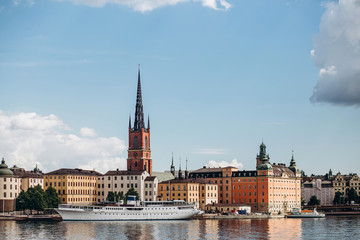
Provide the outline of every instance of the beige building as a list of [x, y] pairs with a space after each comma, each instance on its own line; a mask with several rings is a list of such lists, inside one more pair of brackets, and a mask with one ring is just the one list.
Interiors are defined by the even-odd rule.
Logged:
[[51, 186], [56, 189], [62, 204], [63, 203], [72, 203], [84, 205], [95, 204], [97, 201], [97, 182], [98, 176], [101, 176], [101, 174], [95, 171], [89, 170], [85, 170], [77, 168], [73, 169], [67, 169], [63, 168], [44, 174], [44, 190]]
[[98, 198], [97, 202], [105, 202], [107, 198], [109, 192], [114, 192], [118, 193], [122, 192], [125, 196], [129, 189], [134, 188], [138, 192], [141, 201], [151, 200], [155, 200], [157, 195], [158, 181], [156, 177], [150, 177], [149, 173], [145, 170], [125, 171], [118, 170], [112, 170], [103, 175], [98, 177]]
[[15, 176], [19, 177], [21, 181], [21, 190], [27, 191], [29, 187], [30, 188], [33, 188], [40, 184], [41, 188], [44, 188], [44, 181], [43, 174], [37, 167], [37, 166], [31, 171], [27, 171], [23, 168], [20, 168], [15, 165], [11, 168], [11, 170]]
[[16, 176], [13, 173], [8, 167], [5, 163], [5, 159], [2, 159], [2, 161], [0, 165], [0, 212], [5, 212], [14, 211], [15, 207], [15, 200], [20, 192], [21, 186], [21, 179]]
[[206, 204], [218, 203], [218, 184], [208, 180], [202, 179], [193, 179], [189, 178], [187, 179], [174, 179], [164, 182], [159, 183], [159, 192], [158, 199], [159, 201], [172, 200], [183, 200], [187, 202], [195, 203], [197, 208], [205, 209]]
[[354, 189], [359, 196], [360, 194], [360, 180], [357, 174], [356, 173], [347, 175], [341, 175], [340, 171], [339, 173], [336, 174], [333, 179], [334, 195], [335, 197], [335, 193], [338, 192], [342, 193], [344, 198], [347, 198], [348, 194], [348, 192], [351, 188], [355, 188]]

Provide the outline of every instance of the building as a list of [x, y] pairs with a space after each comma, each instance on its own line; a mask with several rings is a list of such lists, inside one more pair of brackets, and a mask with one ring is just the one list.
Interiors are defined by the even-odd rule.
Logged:
[[20, 192], [21, 186], [21, 181], [19, 177], [15, 176], [11, 170], [8, 167], [5, 162], [4, 158], [3, 158], [0, 165], [0, 212], [7, 212], [14, 211], [15, 207], [15, 201], [18, 196]]
[[16, 176], [21, 180], [21, 190], [27, 191], [29, 188], [33, 188], [40, 184], [41, 188], [44, 188], [44, 183], [43, 174], [37, 166], [31, 171], [27, 171], [23, 168], [20, 168], [15, 165], [11, 168], [11, 170], [14, 174]]
[[187, 202], [195, 203], [197, 208], [205, 209], [205, 205], [219, 202], [218, 201], [218, 193], [217, 184], [209, 180], [201, 179], [193, 179], [189, 178], [185, 179], [176, 178], [168, 181], [159, 183], [159, 190], [158, 199], [159, 201], [174, 200], [183, 200]]
[[216, 204], [212, 204], [206, 205], [206, 209], [205, 207], [206, 212], [220, 213], [227, 212], [234, 212], [245, 211], [246, 215], [247, 214], [251, 213], [251, 207], [247, 205], [241, 204], [230, 204], [218, 203]]
[[305, 179], [302, 185], [301, 192], [302, 199], [306, 201], [307, 204], [312, 196], [316, 196], [320, 201], [320, 205], [325, 206], [333, 205], [334, 195], [334, 188], [332, 182], [332, 181], [324, 179], [325, 178], [314, 178], [310, 177]]
[[127, 164], [127, 171], [147, 171], [151, 177], [152, 173], [152, 164], [150, 142], [150, 120], [148, 117], [148, 124], [145, 128], [144, 117], [142, 99], [141, 87], [140, 74], [140, 67], [139, 65], [138, 76], [137, 96], [136, 103], [135, 114], [135, 118], [133, 128], [131, 122], [131, 118], [129, 115], [129, 144]]
[[300, 187], [301, 181], [300, 175], [300, 170], [297, 166], [293, 156], [288, 167], [284, 164], [271, 164], [269, 155], [266, 154], [266, 147], [263, 142], [260, 146], [260, 151], [256, 159], [257, 169], [252, 171], [240, 171], [236, 168], [232, 167], [220, 168], [210, 168], [204, 167], [201, 169], [191, 172], [189, 178], [205, 178], [218, 184], [219, 198], [219, 203], [232, 204], [245, 204], [251, 206], [253, 211], [258, 211], [276, 213], [289, 211], [292, 207], [301, 207], [301, 191]]
[[204, 166], [203, 168], [193, 171], [189, 174], [189, 178], [204, 178], [209, 179], [214, 183], [218, 185], [218, 199], [219, 203], [228, 203], [226, 204], [232, 203], [232, 173], [238, 171], [238, 169], [234, 167], [228, 166], [230, 167], [218, 168], [208, 168]]
[[347, 199], [349, 190], [353, 188], [359, 196], [360, 194], [360, 180], [357, 174], [355, 173], [346, 175], [342, 175], [339, 171], [333, 178], [332, 180], [334, 191], [334, 197], [336, 192], [340, 192], [341, 193], [343, 198], [346, 199]]
[[73, 169], [62, 168], [57, 170], [44, 174], [44, 190], [51, 186], [56, 189], [62, 204], [63, 203], [70, 204], [85, 204], [83, 205], [95, 204], [97, 201], [97, 182], [98, 176], [103, 175], [93, 170], [85, 170], [77, 168]]
[[109, 171], [102, 176], [98, 176], [98, 202], [103, 202], [107, 201], [107, 197], [110, 192], [126, 194], [130, 188], [134, 188], [139, 194], [140, 200], [143, 201], [145, 200], [152, 201], [156, 200], [157, 193], [158, 181], [156, 177], [150, 177], [149, 173], [145, 170], [123, 171], [118, 169], [114, 171]]

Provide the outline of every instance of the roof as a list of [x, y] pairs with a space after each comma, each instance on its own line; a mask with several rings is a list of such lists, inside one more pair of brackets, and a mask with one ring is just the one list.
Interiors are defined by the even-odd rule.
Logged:
[[5, 163], [5, 162], [4, 158], [3, 158], [0, 165], [0, 176], [3, 177], [13, 177], [14, 175], [13, 173], [8, 167]]
[[197, 170], [190, 172], [193, 173], [208, 173], [217, 172], [221, 172], [224, 170], [222, 169], [230, 168], [236, 170], [238, 170], [238, 168], [231, 166], [225, 167], [221, 167], [213, 168], [204, 166], [204, 167]]
[[149, 176], [144, 180], [147, 181], [153, 181], [158, 177], [154, 176]]
[[202, 178], [191, 178], [183, 179], [175, 178], [177, 179], [173, 179], [169, 181], [163, 181], [167, 183], [169, 182], [172, 183], [191, 183], [208, 184], [212, 184], [217, 185], [217, 184], [210, 180]]
[[159, 182], [167, 181], [173, 179], [174, 179], [174, 177], [171, 172], [152, 172], [152, 176], [156, 176], [158, 178]]
[[38, 172], [30, 171], [25, 171], [25, 170], [21, 168], [17, 168], [17, 169], [12, 170], [15, 176], [17, 176], [23, 178], [36, 178], [41, 179], [43, 178], [43, 174]]
[[45, 174], [43, 175], [77, 175], [94, 176], [98, 176], [102, 175], [102, 174], [93, 170], [86, 170], [77, 168], [73, 169], [62, 168]]
[[285, 173], [290, 177], [294, 177], [292, 178], [296, 177], [293, 171], [291, 171], [287, 166], [286, 168], [285, 164], [280, 164], [282, 165], [276, 164], [272, 164], [274, 176], [279, 177], [284, 173]]
[[128, 175], [126, 176], [133, 175], [141, 175], [145, 172], [147, 171], [139, 170], [130, 171], [122, 170], [111, 170], [109, 171], [104, 174], [105, 176], [120, 175]]

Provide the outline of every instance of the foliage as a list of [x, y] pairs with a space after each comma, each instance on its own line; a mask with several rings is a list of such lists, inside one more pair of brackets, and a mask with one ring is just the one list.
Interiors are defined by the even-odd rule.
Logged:
[[308, 204], [310, 206], [320, 205], [320, 200], [314, 195], [313, 197], [312, 195], [309, 201]]
[[306, 204], [306, 200], [305, 199], [301, 199], [301, 206], [304, 206]]
[[54, 208], [58, 207], [58, 206], [61, 202], [60, 198], [59, 198], [55, 188], [54, 188], [51, 186], [47, 188], [45, 192], [45, 196], [47, 203], [47, 208]]
[[56, 191], [54, 188], [50, 187], [45, 192], [40, 185], [37, 185], [37, 186], [33, 188], [28, 188], [27, 192], [23, 191], [22, 190], [16, 200], [16, 209], [20, 210], [24, 210], [29, 209], [31, 214], [32, 214], [32, 210], [42, 211], [46, 208], [52, 208], [57, 207], [59, 203], [60, 205], [60, 200]]
[[351, 188], [348, 193], [348, 201], [350, 204], [353, 200], [356, 204], [357, 203], [359, 202], [359, 195], [358, 197], [357, 193], [354, 188]]
[[307, 177], [307, 176], [303, 170], [301, 170], [301, 177]]
[[343, 194], [340, 192], [336, 192], [335, 195], [333, 202], [334, 205], [339, 204], [343, 203], [342, 202]]
[[109, 202], [114, 202], [115, 201], [116, 193], [113, 192], [112, 191], [108, 192], [108, 194], [106, 200]]
[[140, 198], [139, 194], [134, 188], [130, 188], [125, 195], [126, 197], [130, 195], [135, 196], [136, 196], [136, 200], [140, 200]]

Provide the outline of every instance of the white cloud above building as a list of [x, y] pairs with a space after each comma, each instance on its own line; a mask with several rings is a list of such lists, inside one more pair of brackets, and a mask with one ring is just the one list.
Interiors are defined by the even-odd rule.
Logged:
[[97, 135], [94, 129], [84, 127], [80, 129], [80, 134], [78, 135], [60, 119], [55, 115], [51, 114], [46, 116], [41, 115], [37, 113], [9, 113], [0, 110], [0, 156], [5, 158], [7, 164], [11, 166], [15, 164], [28, 170], [33, 169], [36, 164], [45, 172], [51, 171], [60, 168], [73, 168], [77, 167], [87, 169], [94, 169], [101, 172], [117, 168], [126, 169], [126, 161], [123, 155], [126, 148], [124, 141], [116, 137], [101, 137]]

